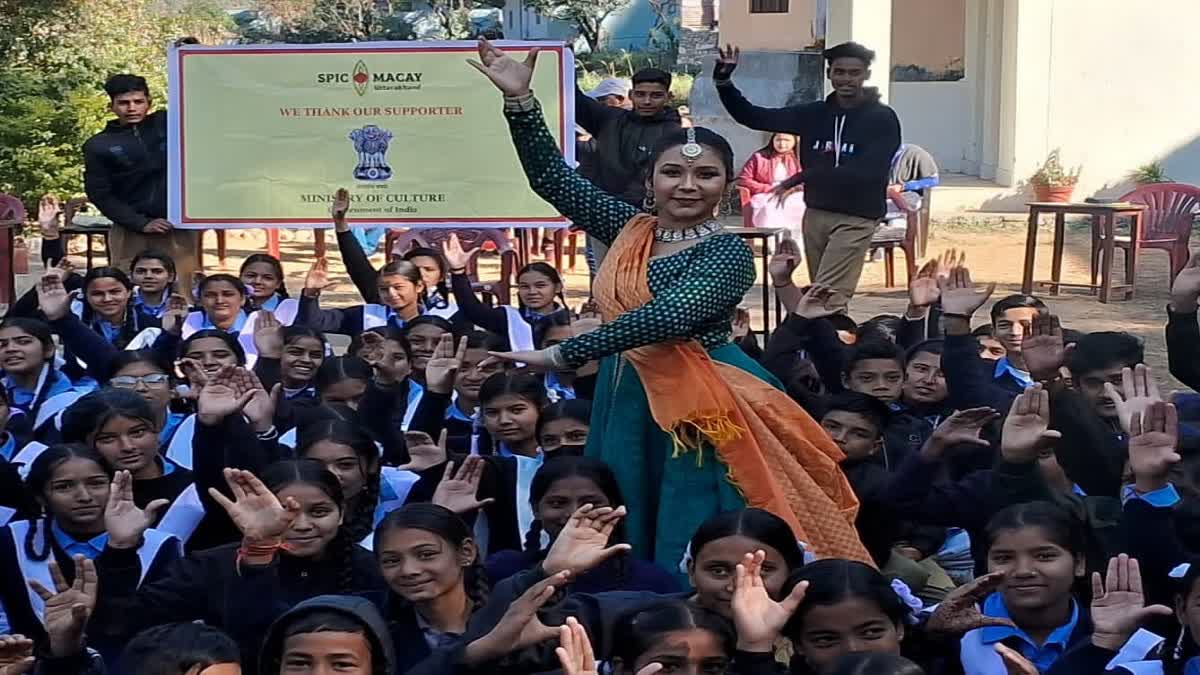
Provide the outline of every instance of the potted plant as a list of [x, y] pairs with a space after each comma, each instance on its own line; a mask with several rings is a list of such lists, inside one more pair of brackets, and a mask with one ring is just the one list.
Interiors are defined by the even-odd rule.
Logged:
[[1137, 167], [1129, 176], [1131, 180], [1140, 186], [1150, 184], [1172, 182], [1172, 179], [1166, 174], [1165, 169], [1160, 162], [1155, 161]]
[[1059, 148], [1049, 153], [1045, 161], [1032, 176], [1029, 182], [1033, 186], [1035, 202], [1069, 202], [1080, 175], [1080, 166], [1068, 171], [1061, 164]]

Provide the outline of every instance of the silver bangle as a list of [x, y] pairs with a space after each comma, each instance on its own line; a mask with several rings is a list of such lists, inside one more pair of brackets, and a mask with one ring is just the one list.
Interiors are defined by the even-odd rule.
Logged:
[[504, 96], [504, 108], [505, 112], [529, 112], [540, 108], [539, 103], [532, 90], [526, 94], [519, 96]]
[[562, 355], [561, 346], [557, 344], [545, 350], [548, 358], [549, 358], [551, 365], [555, 370], [567, 368], [568, 364], [564, 356]]

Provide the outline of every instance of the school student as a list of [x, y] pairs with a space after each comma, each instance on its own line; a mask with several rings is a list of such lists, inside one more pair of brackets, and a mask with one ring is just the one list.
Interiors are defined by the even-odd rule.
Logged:
[[314, 401], [318, 397], [315, 385], [315, 377], [326, 356], [328, 345], [322, 333], [306, 326], [283, 326], [270, 311], [258, 313], [256, 322], [255, 339], [258, 356], [253, 369], [269, 392], [277, 383], [281, 385], [282, 401]]
[[425, 312], [426, 294], [420, 271], [414, 264], [406, 260], [393, 260], [382, 267], [376, 276], [376, 285], [379, 302], [334, 309], [322, 309], [319, 302], [320, 294], [329, 283], [328, 264], [325, 259], [318, 259], [307, 274], [296, 323], [309, 326], [327, 333], [335, 333], [353, 336], [372, 327], [390, 326], [400, 329]]
[[247, 290], [246, 302], [250, 311], [269, 310], [282, 325], [290, 326], [294, 320], [298, 309], [298, 302], [290, 298], [286, 288], [284, 271], [278, 258], [264, 253], [257, 253], [249, 256], [244, 260], [239, 271], [239, 278]]
[[381, 522], [374, 535], [373, 548], [390, 591], [387, 602], [386, 614], [393, 643], [404, 646], [399, 655], [398, 672], [405, 672], [430, 655], [433, 650], [450, 646], [465, 632], [472, 614], [488, 602], [489, 579], [479, 559], [479, 552], [466, 523], [448, 509], [432, 504], [409, 504], [391, 513]]
[[[624, 505], [615, 477], [608, 466], [596, 458], [572, 456], [553, 456], [535, 474], [529, 488], [529, 504], [534, 518], [522, 550], [498, 551], [487, 558], [488, 577], [496, 582], [533, 567], [545, 559], [550, 547], [575, 512], [584, 505], [616, 508]], [[625, 556], [612, 558], [573, 579], [571, 584], [572, 592], [597, 593], [612, 591], [646, 591], [660, 593], [673, 593], [679, 590], [679, 581], [653, 563]], [[619, 523], [614, 529], [610, 544], [622, 542], [623, 533]]]
[[[379, 274], [370, 263], [362, 247], [355, 238], [346, 219], [351, 200], [348, 189], [341, 188], [336, 191], [331, 211], [340, 253], [348, 274], [365, 302], [371, 304], [385, 304], [378, 281]], [[422, 312], [449, 319], [457, 313], [457, 308], [446, 287], [447, 265], [440, 253], [430, 248], [417, 247], [403, 254], [402, 259], [411, 263], [417, 268], [425, 292], [422, 301]], [[393, 251], [385, 251], [385, 259], [392, 261]]]
[[[12, 522], [0, 532], [0, 597], [8, 632], [18, 633], [42, 642], [46, 637], [45, 600], [28, 582], [34, 581], [49, 589], [55, 588], [53, 562], [66, 580], [73, 580], [80, 571], [76, 566], [81, 559], [95, 560], [102, 554], [110, 538], [120, 533], [127, 521], [135, 520], [139, 529], [128, 554], [139, 564], [139, 573], [128, 580], [133, 587], [159, 579], [182, 552], [181, 542], [171, 535], [149, 528], [150, 517], [133, 503], [131, 476], [123, 471], [116, 474], [105, 458], [93, 449], [78, 444], [53, 445], [34, 460], [26, 480], [26, 488], [35, 498], [42, 511], [30, 520]], [[120, 642], [98, 639], [92, 643], [110, 659], [120, 651]], [[160, 509], [166, 504], [160, 501], [147, 511]]]
[[257, 672], [263, 675], [284, 675], [297, 672], [337, 672], [346, 675], [386, 675], [399, 672], [396, 650], [388, 633], [388, 628], [378, 609], [367, 600], [343, 595], [321, 595], [302, 601], [283, 613], [270, 627], [264, 638], [256, 669], [246, 668], [247, 672]]
[[833, 672], [838, 660], [852, 653], [878, 653], [899, 656], [909, 620], [920, 601], [912, 603], [901, 595], [903, 591], [876, 570], [860, 562], [837, 559], [827, 559], [811, 563], [793, 573], [788, 583], [792, 593], [803, 588], [802, 598], [781, 632], [790, 639], [795, 651], [789, 671], [794, 675], [826, 675]]
[[451, 270], [451, 286], [463, 317], [480, 328], [496, 334], [508, 336], [510, 351], [532, 350], [541, 340], [542, 335], [555, 316], [565, 314], [569, 317], [570, 311], [566, 306], [563, 294], [564, 285], [560, 275], [552, 266], [543, 262], [529, 263], [517, 272], [517, 284], [518, 306], [487, 307], [475, 296], [466, 273], [473, 257], [479, 253], [479, 248], [464, 251], [456, 235], [452, 235], [444, 247], [444, 254]]
[[62, 410], [85, 393], [95, 388], [95, 383], [86, 379], [75, 381], [55, 366], [55, 346], [49, 326], [41, 321], [16, 317], [9, 317], [0, 322], [0, 382], [6, 391], [11, 410], [21, 412], [10, 419], [9, 430], [15, 434], [19, 448], [33, 440], [45, 442], [54, 440], [57, 435], [55, 419]]
[[170, 339], [171, 334], [186, 339], [195, 333], [206, 330], [219, 330], [231, 335], [238, 342], [251, 366], [257, 355], [253, 338], [255, 322], [251, 320], [252, 312], [247, 309], [246, 287], [239, 278], [228, 274], [214, 274], [206, 277], [199, 283], [198, 290], [200, 310], [189, 312], [178, 329], [172, 330], [164, 323], [164, 338]]
[[568, 399], [553, 403], [543, 408], [539, 416], [537, 430], [538, 443], [547, 456], [559, 456], [582, 455], [589, 436], [592, 404], [590, 400], [578, 399]]
[[1124, 554], [1112, 560], [1103, 583], [1098, 572], [1093, 574], [1091, 608], [1073, 592], [1077, 580], [1085, 575], [1084, 538], [1078, 524], [1061, 508], [1047, 502], [1034, 502], [1009, 507], [996, 515], [988, 527], [988, 570], [1005, 574], [998, 591], [987, 596], [980, 605], [983, 616], [1010, 620], [1013, 625], [978, 628], [963, 635], [960, 646], [960, 659], [966, 675], [1007, 672], [994, 646], [1002, 641], [1046, 674], [1098, 672], [1112, 653], [1096, 655], [1096, 649], [1114, 652], [1121, 649], [1145, 619], [1172, 613], [1165, 606], [1144, 607], [1137, 563]]
[[497, 336], [480, 331], [473, 331], [463, 336], [444, 335], [440, 338], [434, 354], [426, 363], [425, 390], [409, 426], [410, 430], [424, 432], [431, 439], [438, 438], [443, 428], [447, 433], [447, 449], [459, 453], [479, 454], [490, 453], [494, 442], [483, 422], [480, 407], [480, 394], [483, 383], [495, 374], [504, 372], [504, 365], [489, 357], [487, 352], [503, 345]]
[[436, 315], [424, 314], [409, 322], [404, 326], [403, 333], [412, 348], [411, 366], [413, 379], [421, 385], [425, 384], [425, 367], [432, 356], [442, 335], [452, 334], [456, 331], [454, 325], [446, 319]]
[[130, 269], [130, 277], [135, 287], [132, 298], [133, 308], [145, 317], [161, 320], [168, 308], [168, 301], [173, 292], [177, 277], [174, 260], [165, 252], [154, 249], [146, 249], [134, 256]]
[[318, 461], [297, 460], [274, 463], [262, 471], [262, 480], [245, 471], [226, 469], [225, 474], [232, 499], [214, 488], [211, 496], [225, 509], [242, 534], [242, 541], [194, 553], [172, 566], [166, 577], [137, 589], [132, 582], [142, 567], [132, 552], [137, 540], [112, 537], [97, 564], [102, 593], [93, 622], [94, 630], [109, 636], [127, 636], [154, 624], [198, 620], [226, 631], [241, 647], [244, 664], [251, 663], [272, 621], [303, 600], [329, 593], [357, 595], [380, 603], [383, 584], [374, 556], [355, 544], [340, 527], [345, 507], [340, 484]]
[[220, 630], [203, 624], [182, 622], [161, 625], [146, 629], [132, 638], [121, 653], [121, 663], [130, 673], [154, 675], [240, 675], [241, 657], [236, 643]]
[[393, 430], [398, 433], [408, 429], [425, 390], [412, 376], [413, 349], [401, 330], [390, 327], [378, 327], [363, 332], [352, 339], [347, 352], [365, 360], [373, 368], [373, 375], [369, 387], [370, 391], [365, 400], [370, 404], [363, 413], [366, 420], [391, 419]]

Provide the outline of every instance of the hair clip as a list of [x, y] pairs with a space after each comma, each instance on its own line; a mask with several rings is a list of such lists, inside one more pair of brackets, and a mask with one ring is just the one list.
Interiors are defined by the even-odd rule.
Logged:
[[912, 593], [911, 588], [903, 581], [897, 578], [892, 580], [890, 584], [891, 588], [902, 601], [910, 609], [910, 616], [905, 618], [907, 623], [915, 623], [915, 618], [913, 615], [924, 609], [924, 603]]
[[1188, 573], [1190, 569], [1190, 563], [1185, 562], [1178, 565], [1171, 570], [1168, 575], [1170, 578], [1177, 579], [1183, 579]]
[[689, 572], [689, 567], [693, 561], [691, 547], [689, 541], [682, 558], [679, 563], [678, 569], [681, 574], [687, 575]]
[[696, 140], [696, 133], [693, 127], [686, 128], [686, 136], [687, 142], [681, 147], [681, 153], [690, 165], [692, 163], [703, 154], [703, 148]]

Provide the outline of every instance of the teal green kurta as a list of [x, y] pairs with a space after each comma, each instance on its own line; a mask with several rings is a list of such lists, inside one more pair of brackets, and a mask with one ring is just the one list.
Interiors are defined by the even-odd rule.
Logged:
[[[644, 390], [633, 366], [618, 355], [626, 350], [671, 340], [694, 339], [707, 348], [714, 359], [737, 366], [779, 386], [765, 370], [729, 342], [732, 315], [755, 280], [754, 257], [748, 246], [734, 234], [717, 234], [675, 254], [650, 260], [647, 279], [654, 298], [643, 306], [622, 314], [593, 332], [559, 343], [562, 354], [571, 365], [602, 358], [586, 454], [603, 458], [614, 470], [628, 507], [627, 532], [636, 554], [674, 570], [691, 536], [702, 521], [717, 512], [744, 507], [744, 501], [726, 479], [727, 469], [707, 446], [699, 458], [694, 450], [673, 458], [671, 440], [653, 420]], [[532, 188], [579, 228], [609, 245], [639, 210], [597, 188], [566, 165], [538, 109], [524, 112], [506, 112], [517, 151]]]

